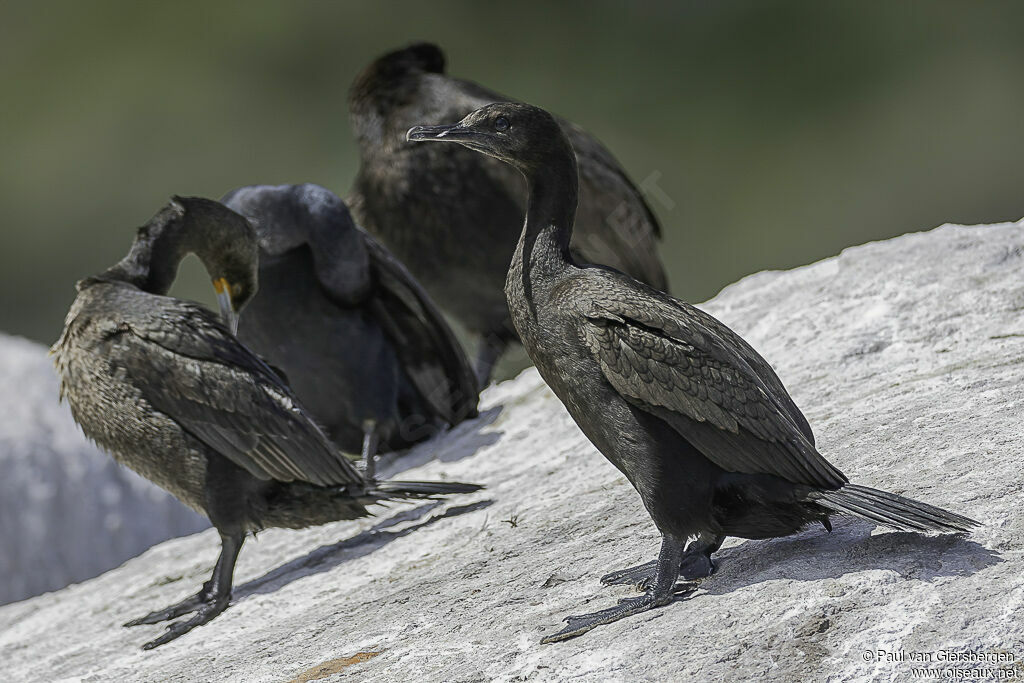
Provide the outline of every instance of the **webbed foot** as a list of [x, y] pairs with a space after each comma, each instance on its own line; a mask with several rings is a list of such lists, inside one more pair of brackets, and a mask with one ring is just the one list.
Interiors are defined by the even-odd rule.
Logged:
[[146, 643], [142, 646], [142, 650], [149, 650], [174, 640], [199, 626], [207, 623], [223, 612], [227, 608], [230, 601], [229, 596], [201, 604], [191, 618], [170, 624], [162, 635], [153, 640]]
[[221, 531], [222, 548], [211, 579], [205, 583], [198, 593], [170, 606], [125, 623], [126, 627], [154, 624], [195, 612], [191, 618], [169, 624], [163, 634], [157, 638], [144, 644], [141, 649], [149, 650], [174, 640], [199, 626], [207, 623], [223, 612], [228, 607], [231, 597], [233, 568], [244, 539], [242, 534], [227, 534]]
[[126, 622], [124, 627], [155, 624], [172, 619], [197, 610], [212, 599], [205, 586], [200, 592], [168, 607], [161, 610], [154, 611], [142, 617]]
[[614, 607], [587, 614], [570, 616], [564, 619], [567, 626], [558, 632], [543, 638], [540, 643], [545, 644], [563, 641], [583, 634], [598, 626], [607, 624], [668, 604], [678, 598], [689, 596], [697, 589], [698, 583], [691, 582], [684, 584], [676, 584], [676, 592], [658, 598], [652, 590], [639, 597], [623, 599]]
[[699, 585], [694, 582], [677, 585], [678, 572], [687, 540], [663, 534], [661, 547], [658, 558], [655, 562], [614, 573], [620, 577], [633, 576], [645, 572], [650, 568], [654, 570], [653, 580], [650, 587], [643, 596], [621, 600], [617, 606], [589, 614], [571, 616], [565, 619], [567, 626], [560, 631], [542, 639], [541, 643], [553, 643], [581, 635], [600, 625], [607, 624], [670, 603], [679, 596], [691, 594]]
[[171, 641], [199, 626], [208, 622], [225, 610], [230, 602], [230, 594], [216, 595], [205, 585], [200, 592], [162, 610], [152, 612], [140, 618], [132, 620], [124, 624], [125, 627], [156, 624], [190, 613], [196, 613], [191, 618], [168, 625], [166, 632], [159, 637], [143, 645], [142, 649], [149, 650]]
[[656, 574], [657, 561], [651, 561], [646, 563], [611, 572], [601, 577], [600, 582], [604, 585], [632, 585], [646, 589], [647, 586]]
[[[694, 581], [709, 577], [717, 570], [717, 565], [710, 555], [718, 550], [725, 537], [707, 537], [703, 535], [688, 545], [681, 557], [678, 576], [685, 581]], [[601, 583], [605, 585], [633, 585], [639, 590], [647, 590], [652, 586], [657, 574], [657, 560], [643, 564], [611, 572], [601, 577]]]

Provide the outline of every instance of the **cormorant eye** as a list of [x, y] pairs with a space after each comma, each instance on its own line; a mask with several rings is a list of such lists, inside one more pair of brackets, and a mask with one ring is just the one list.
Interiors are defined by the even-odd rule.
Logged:
[[502, 132], [507, 131], [510, 127], [510, 123], [507, 118], [503, 116], [498, 116], [494, 121], [494, 127], [496, 131]]

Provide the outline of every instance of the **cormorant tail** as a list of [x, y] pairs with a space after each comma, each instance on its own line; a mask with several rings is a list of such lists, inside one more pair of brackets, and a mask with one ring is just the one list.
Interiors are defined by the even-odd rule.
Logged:
[[427, 498], [440, 495], [460, 494], [475, 492], [485, 487], [481, 485], [455, 482], [398, 481], [380, 481], [373, 484], [373, 491], [389, 498]]
[[921, 502], [864, 486], [847, 484], [836, 490], [819, 490], [814, 492], [810, 498], [819, 504], [835, 512], [857, 516], [897, 530], [908, 531], [965, 531], [980, 525], [976, 520]]

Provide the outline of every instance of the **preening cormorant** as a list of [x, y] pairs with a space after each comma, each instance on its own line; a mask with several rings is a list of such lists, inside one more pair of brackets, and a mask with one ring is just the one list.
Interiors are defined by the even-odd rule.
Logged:
[[568, 625], [542, 642], [565, 640], [603, 624], [671, 602], [678, 576], [694, 580], [714, 571], [711, 555], [727, 536], [760, 539], [794, 534], [813, 522], [829, 527], [830, 514], [851, 514], [902, 531], [963, 531], [978, 524], [971, 519], [913, 500], [854, 484], [815, 449], [804, 419], [767, 363], [734, 332], [710, 315], [609, 268], [580, 265], [571, 257], [569, 245], [577, 199], [577, 169], [572, 147], [555, 119], [540, 108], [516, 103], [498, 103], [474, 111], [457, 124], [411, 128], [407, 139], [454, 142], [504, 161], [519, 170], [528, 180], [530, 198], [525, 224], [507, 276], [506, 291], [513, 322], [539, 372], [585, 434], [634, 486], [663, 538], [657, 561], [605, 575], [604, 583], [634, 583], [647, 588], [644, 595], [599, 612], [567, 618]]
[[[435, 44], [421, 43], [380, 56], [355, 79], [349, 94], [351, 122], [360, 148], [361, 164], [349, 202], [357, 221], [403, 262], [441, 308], [479, 339], [475, 365], [481, 387], [489, 380], [493, 366], [508, 344], [516, 340], [503, 290], [505, 273], [521, 228], [526, 205], [526, 185], [517, 172], [488, 157], [473, 154], [457, 146], [407, 146], [404, 135], [411, 125], [449, 123], [486, 104], [511, 99], [470, 82], [445, 75], [445, 56]], [[656, 217], [613, 155], [595, 138], [570, 121], [556, 119], [575, 149], [580, 174], [579, 207], [572, 247], [579, 261], [611, 265], [656, 288], [666, 290], [666, 278], [656, 250], [660, 229]]]
[[243, 217], [208, 199], [176, 197], [139, 231], [128, 255], [113, 267], [78, 283], [78, 294], [68, 314], [62, 335], [52, 348], [64, 398], [84, 433], [120, 461], [209, 517], [221, 536], [222, 548], [212, 576], [194, 596], [125, 625], [153, 624], [195, 612], [191, 618], [172, 623], [164, 634], [144, 645], [145, 650], [168, 642], [221, 614], [230, 601], [234, 565], [246, 534], [267, 527], [299, 528], [368, 515], [366, 506], [382, 500], [474, 491], [478, 486], [457, 483], [381, 482], [365, 479], [318, 428], [278, 374], [242, 344], [212, 312], [197, 304], [166, 296], [183, 256], [195, 252], [208, 270], [229, 323], [257, 290], [257, 243], [251, 227]]
[[375, 451], [405, 448], [467, 418], [475, 416], [478, 391], [474, 375], [457, 340], [425, 292], [402, 265], [384, 247], [354, 224], [343, 201], [322, 186], [300, 185], [242, 187], [227, 194], [222, 202], [248, 219], [255, 229], [260, 249], [259, 290], [240, 319], [238, 337], [246, 345], [285, 374], [294, 393], [339, 448], [350, 453], [362, 452], [371, 473]]

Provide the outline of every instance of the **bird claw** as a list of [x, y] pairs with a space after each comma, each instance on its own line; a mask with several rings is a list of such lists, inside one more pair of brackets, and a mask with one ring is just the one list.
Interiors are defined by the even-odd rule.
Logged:
[[658, 605], [652, 595], [648, 593], [640, 597], [621, 600], [617, 606], [589, 614], [568, 616], [563, 621], [568, 625], [559, 631], [542, 639], [540, 643], [545, 644], [563, 641], [583, 634], [600, 625], [611, 623], [620, 619], [652, 609]]
[[[657, 570], [657, 561], [652, 561], [643, 564], [611, 572], [602, 576], [600, 580], [603, 585], [632, 585], [637, 589], [643, 591], [650, 589], [654, 582]], [[717, 563], [709, 557], [702, 551], [684, 552], [680, 564], [679, 577], [687, 581], [694, 581], [711, 576], [717, 569]]]
[[197, 610], [213, 599], [204, 592], [200, 592], [166, 608], [152, 612], [142, 617], [126, 622], [123, 627], [130, 627], [155, 624], [172, 619]]
[[172, 623], [166, 627], [165, 633], [153, 640], [146, 643], [142, 646], [142, 650], [150, 650], [174, 640], [203, 624], [207, 623], [220, 614], [226, 609], [229, 603], [228, 598], [205, 603], [196, 610], [196, 614], [189, 619]]
[[602, 576], [600, 580], [603, 585], [632, 585], [645, 590], [656, 572], [656, 561], [651, 561], [643, 564], [611, 572]]
[[[697, 580], [685, 580], [675, 583], [670, 592], [671, 599], [668, 601], [687, 598], [699, 589], [701, 581]], [[631, 598], [624, 598], [619, 600], [620, 604], [627, 601]]]
[[700, 581], [683, 581], [675, 584], [672, 590], [666, 597], [656, 597], [651, 591], [645, 592], [643, 596], [620, 599], [616, 606], [588, 614], [567, 616], [562, 620], [568, 625], [560, 631], [541, 639], [541, 643], [545, 644], [563, 641], [583, 634], [598, 626], [610, 623], [690, 596], [699, 588]]
[[162, 610], [152, 612], [140, 618], [132, 620], [123, 625], [127, 627], [157, 624], [189, 613], [196, 612], [191, 618], [169, 624], [166, 628], [166, 632], [157, 638], [144, 644], [141, 649], [149, 650], [174, 640], [200, 625], [207, 623], [226, 609], [230, 601], [230, 594], [218, 596], [211, 594], [207, 585], [200, 592]]

